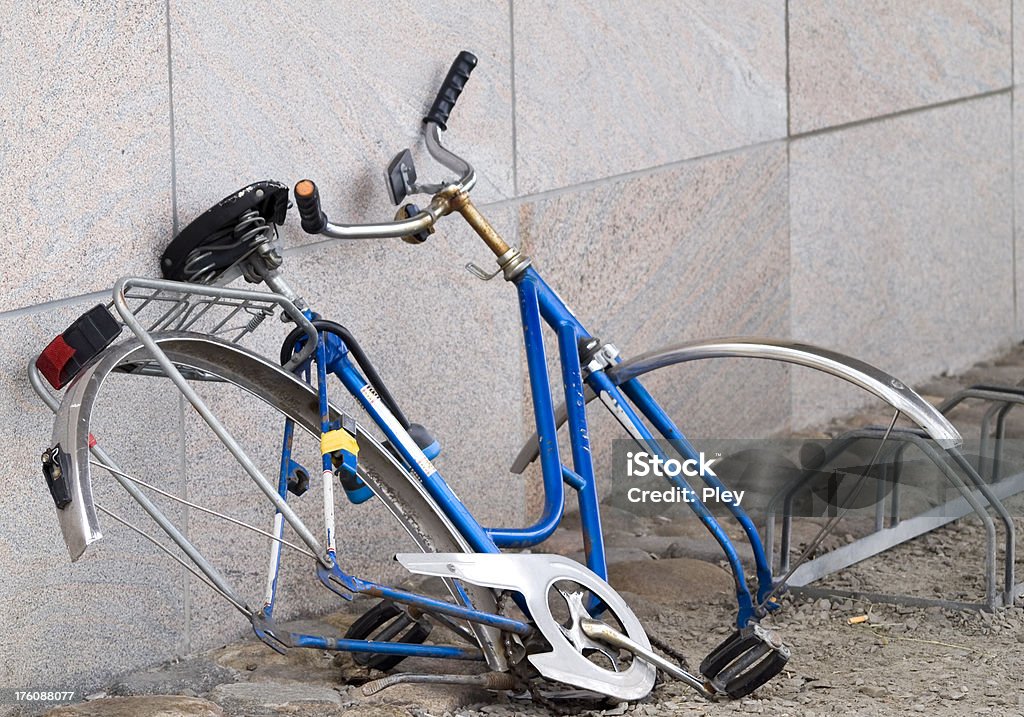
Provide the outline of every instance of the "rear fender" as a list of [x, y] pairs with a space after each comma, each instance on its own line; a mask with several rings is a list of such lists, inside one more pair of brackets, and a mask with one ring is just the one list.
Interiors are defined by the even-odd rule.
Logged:
[[[149, 351], [133, 338], [108, 348], [99, 360], [87, 367], [69, 386], [56, 412], [51, 445], [59, 445], [67, 455], [66, 475], [72, 500], [65, 508], [57, 510], [58, 520], [72, 560], [77, 560], [88, 546], [102, 537], [92, 492], [90, 464], [90, 427], [94, 406], [106, 379], [116, 370], [122, 371], [149, 359]], [[258, 396], [293, 419], [310, 434], [319, 436], [320, 420], [316, 389], [282, 368], [239, 346], [202, 335], [185, 332], [170, 332], [152, 335], [173, 363], [209, 374]], [[358, 425], [359, 471], [374, 487], [403, 484], [404, 489], [416, 489], [429, 504], [434, 502], [416, 480], [411, 482], [405, 469], [371, 436]], [[435, 516], [444, 524], [438, 527], [451, 535], [460, 549], [470, 549], [438, 508]], [[422, 536], [412, 535], [421, 548], [428, 548]], [[342, 414], [332, 406], [332, 421]], [[381, 499], [389, 504], [385, 489]]]

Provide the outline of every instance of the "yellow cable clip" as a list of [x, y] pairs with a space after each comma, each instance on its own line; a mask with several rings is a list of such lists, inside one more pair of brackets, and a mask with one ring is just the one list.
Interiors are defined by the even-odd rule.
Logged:
[[327, 432], [321, 435], [321, 453], [324, 455], [331, 454], [340, 450], [345, 450], [356, 456], [358, 455], [358, 444], [354, 436], [344, 429], [338, 429]]

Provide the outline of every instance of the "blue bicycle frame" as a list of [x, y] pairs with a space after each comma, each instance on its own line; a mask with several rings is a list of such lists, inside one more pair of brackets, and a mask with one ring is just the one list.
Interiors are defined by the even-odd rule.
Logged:
[[[522, 548], [540, 545], [557, 529], [565, 510], [565, 484], [577, 493], [587, 567], [606, 580], [607, 568], [586, 411], [585, 387], [589, 387], [616, 416], [633, 438], [654, 455], [668, 459], [654, 432], [684, 458], [698, 460], [699, 454], [637, 378], [616, 386], [602, 368], [585, 372], [580, 362], [580, 343], [592, 337], [567, 306], [531, 266], [513, 280], [517, 288], [543, 479], [544, 502], [541, 517], [532, 526], [515, 528], [484, 528], [473, 516], [349, 358], [347, 347], [339, 336], [324, 331], [316, 353], [317, 371], [324, 432], [328, 431], [326, 373], [334, 374], [383, 432], [389, 442], [469, 544], [478, 553], [497, 553], [502, 548]], [[530, 630], [528, 624], [369, 582], [346, 574], [336, 565], [318, 570], [322, 582], [346, 598], [353, 592], [366, 593], [523, 634]], [[721, 525], [681, 475], [674, 475], [668, 480], [694, 497], [688, 504], [720, 545], [732, 570], [738, 605], [736, 623], [741, 629], [758, 616], [739, 556]], [[292, 634], [292, 644], [342, 650], [463, 659], [481, 659], [478, 651], [446, 646], [342, 640]], [[543, 339], [544, 323], [556, 334], [565, 397], [572, 468], [561, 458]], [[773, 588], [771, 572], [762, 542], [751, 519], [737, 503], [729, 502], [729, 510], [742, 527], [750, 543], [756, 564], [758, 602], [764, 602]], [[291, 424], [286, 425], [279, 486], [283, 498], [287, 494], [287, 474], [294, 465], [291, 460]], [[699, 474], [708, 487], [724, 489], [722, 482], [709, 470]], [[273, 583], [264, 615], [270, 619], [277, 586]], [[328, 535], [329, 552], [334, 556], [334, 532]], [[324, 471], [330, 471], [329, 458], [324, 457]]]

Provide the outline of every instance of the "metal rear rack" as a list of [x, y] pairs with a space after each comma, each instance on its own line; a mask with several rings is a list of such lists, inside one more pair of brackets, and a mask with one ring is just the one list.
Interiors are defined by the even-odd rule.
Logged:
[[[233, 343], [239, 343], [280, 309], [284, 320], [290, 320], [305, 329], [308, 338], [302, 350], [284, 367], [289, 370], [305, 361], [316, 348], [316, 330], [293, 302], [277, 294], [247, 289], [232, 289], [217, 286], [133, 277], [120, 280], [114, 287], [112, 300], [105, 306], [145, 344], [142, 334], [171, 331], [188, 331], [215, 337]], [[123, 365], [118, 371], [142, 375], [167, 376], [155, 359]], [[194, 368], [181, 367], [182, 374], [188, 379], [219, 381], [217, 377]]]
[[[255, 290], [136, 277], [127, 277], [118, 281], [113, 288], [111, 300], [105, 305], [114, 319], [131, 331], [139, 341], [150, 349], [149, 358], [120, 366], [117, 370], [124, 373], [171, 378], [177, 384], [177, 379], [162, 368], [163, 353], [152, 339], [153, 334], [185, 331], [213, 337], [237, 344], [280, 310], [282, 318], [302, 328], [307, 337], [300, 351], [283, 367], [292, 370], [306, 361], [317, 348], [317, 330], [294, 302], [279, 294]], [[51, 409], [55, 409], [58, 402], [56, 394], [50, 390], [32, 360], [28, 369], [34, 389]], [[218, 377], [193, 367], [179, 366], [175, 370], [182, 378], [190, 380], [221, 381]]]

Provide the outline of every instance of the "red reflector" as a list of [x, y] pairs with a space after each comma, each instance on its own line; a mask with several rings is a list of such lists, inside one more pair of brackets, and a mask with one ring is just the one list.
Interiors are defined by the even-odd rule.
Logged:
[[41, 353], [36, 360], [35, 365], [40, 372], [55, 389], [60, 389], [64, 385], [61, 379], [62, 372], [75, 353], [75, 349], [69, 346], [62, 335], [57, 335]]
[[89, 448], [93, 448], [97, 445], [97, 441], [93, 434], [91, 432], [88, 437], [88, 444]]

